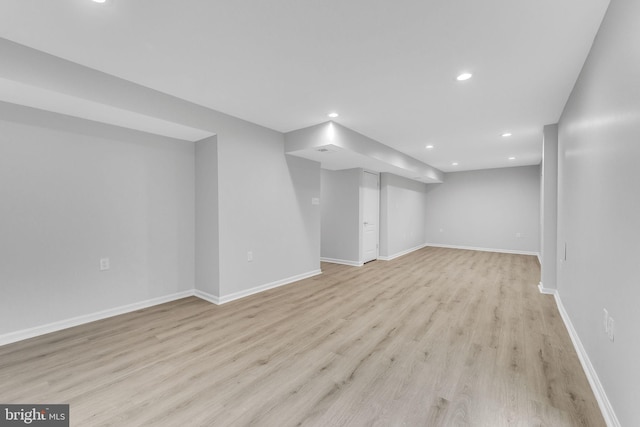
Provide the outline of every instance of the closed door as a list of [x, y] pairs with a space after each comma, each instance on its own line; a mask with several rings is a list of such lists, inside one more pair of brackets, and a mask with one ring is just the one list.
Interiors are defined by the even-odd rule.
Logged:
[[368, 172], [364, 172], [363, 177], [363, 231], [362, 235], [363, 251], [363, 262], [368, 262], [378, 258], [379, 215], [379, 175]]

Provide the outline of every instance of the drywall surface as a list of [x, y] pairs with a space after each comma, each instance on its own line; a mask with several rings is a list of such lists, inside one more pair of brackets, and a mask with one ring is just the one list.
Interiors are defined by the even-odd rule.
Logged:
[[539, 165], [519, 167], [450, 173], [445, 174], [445, 181], [441, 184], [427, 184], [427, 193], [426, 238], [428, 244], [531, 253], [537, 253], [539, 249], [540, 182]]
[[217, 137], [213, 136], [195, 143], [195, 221], [196, 227], [195, 242], [196, 246], [195, 255], [195, 288], [214, 296], [220, 296], [219, 233], [218, 173]]
[[558, 193], [557, 189], [558, 181], [557, 177], [558, 171], [558, 125], [548, 125], [544, 127], [543, 154], [543, 160], [541, 166], [541, 234], [541, 283], [545, 289], [556, 289], [557, 264], [557, 197]]
[[332, 171], [322, 169], [321, 177], [321, 258], [336, 260], [354, 264], [359, 264], [361, 259], [360, 250], [360, 187], [362, 170], [354, 169], [339, 171]]
[[[224, 132], [218, 133], [218, 153], [220, 268], [220, 296], [223, 297], [320, 270], [320, 206], [312, 204], [313, 198], [320, 198], [320, 163], [284, 155], [284, 139], [283, 134], [248, 124], [243, 127], [241, 123], [234, 127], [233, 138]], [[249, 251], [252, 258], [249, 262]]]
[[[256, 286], [264, 286], [319, 269], [320, 225], [319, 207], [310, 205], [311, 194], [319, 198], [320, 172], [315, 163], [290, 161], [284, 155], [284, 135], [263, 127], [71, 62], [21, 45], [0, 40], [0, 52], [7, 58], [0, 70], [0, 77], [26, 85], [145, 116], [149, 118], [217, 135], [218, 218], [219, 284], [220, 297], [255, 290]], [[248, 265], [247, 252], [256, 247], [255, 261]], [[185, 192], [195, 192], [194, 185]], [[204, 248], [200, 239], [198, 247]]]
[[[621, 425], [626, 426], [640, 425], [640, 407], [637, 400], [640, 395], [640, 341], [638, 337], [640, 289], [640, 175], [638, 164], [640, 157], [640, 86], [637, 79], [640, 74], [640, 27], [638, 23], [640, 4], [637, 0], [612, 0], [589, 55], [559, 122], [559, 220], [558, 233], [559, 253], [563, 254], [566, 242], [566, 260], [558, 263], [558, 289], [565, 308], [604, 389]], [[614, 342], [610, 341], [604, 331], [603, 312], [604, 307], [615, 320]]]
[[411, 180], [384, 172], [381, 176], [381, 208], [380, 231], [380, 256], [384, 258], [393, 257], [424, 245], [426, 234], [426, 224], [425, 219], [427, 215], [426, 200], [426, 184]]
[[[193, 289], [194, 279], [194, 144], [3, 103], [0, 104], [0, 275], [2, 307], [0, 311], [0, 335], [43, 325]], [[110, 270], [99, 271], [100, 258], [110, 258]], [[6, 117], [20, 117], [20, 122], [6, 120]]]
[[[302, 152], [329, 145], [336, 147], [341, 151], [358, 155], [362, 158], [361, 164], [349, 166], [351, 168], [366, 168], [380, 172], [396, 172], [400, 174], [408, 174], [412, 177], [419, 176], [430, 182], [442, 182], [443, 172], [418, 160], [337, 123], [331, 121], [285, 133], [285, 151], [298, 156]], [[346, 167], [328, 167], [328, 169], [346, 169]], [[323, 156], [315, 157], [320, 160]], [[340, 154], [333, 154], [334, 157]]]

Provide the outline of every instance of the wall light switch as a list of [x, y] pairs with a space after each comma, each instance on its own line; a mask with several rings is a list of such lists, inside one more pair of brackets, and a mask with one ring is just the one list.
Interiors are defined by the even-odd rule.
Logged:
[[110, 262], [109, 258], [101, 258], [100, 260], [99, 267], [100, 271], [105, 271], [110, 269]]
[[252, 251], [248, 251], [247, 254], [247, 260], [248, 262], [252, 262], [253, 260], [253, 255]]
[[319, 205], [320, 203], [320, 199], [318, 198], [312, 198], [311, 202], [313, 206], [314, 205]]

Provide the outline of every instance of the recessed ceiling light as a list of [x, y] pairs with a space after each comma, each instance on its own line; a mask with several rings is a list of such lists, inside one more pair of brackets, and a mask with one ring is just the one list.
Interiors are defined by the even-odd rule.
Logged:
[[453, 161], [452, 166], [458, 166], [459, 163], [458, 162], [454, 162]]
[[508, 137], [512, 136], [512, 133], [506, 132], [501, 135], [503, 137]]
[[339, 114], [335, 112], [332, 112], [328, 114], [328, 117], [332, 118], [336, 118], [340, 115]]
[[427, 144], [426, 149], [433, 149], [434, 147], [434, 145], [428, 145]]
[[473, 74], [466, 72], [457, 76], [457, 80], [460, 81], [464, 81], [469, 79], [473, 76], [471, 75]]
[[507, 158], [510, 160], [515, 160], [516, 158], [517, 157], [512, 157], [514, 156]]
[[93, 0], [93, 2], [100, 3], [104, 3], [107, 1], [105, 0]]

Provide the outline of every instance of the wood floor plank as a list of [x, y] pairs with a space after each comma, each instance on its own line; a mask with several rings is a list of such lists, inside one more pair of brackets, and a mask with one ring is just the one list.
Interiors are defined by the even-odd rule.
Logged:
[[4, 403], [70, 403], [71, 425], [78, 426], [456, 426], [604, 426], [604, 422], [552, 297], [537, 292], [540, 271], [536, 258], [530, 256], [436, 248], [425, 248], [392, 261], [375, 261], [360, 268], [324, 263], [322, 275], [219, 306], [192, 297], [0, 347], [0, 401]]

